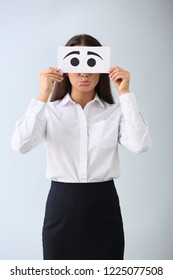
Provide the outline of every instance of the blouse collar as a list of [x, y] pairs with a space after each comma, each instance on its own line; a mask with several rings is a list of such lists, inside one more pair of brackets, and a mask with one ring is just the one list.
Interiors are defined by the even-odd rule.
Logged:
[[[76, 104], [72, 99], [69, 93], [68, 92], [60, 102], [61, 105], [64, 106], [68, 104], [70, 102]], [[89, 102], [95, 103], [93, 102], [98, 102], [101, 107], [104, 107], [104, 104], [101, 98], [99, 98], [99, 97], [96, 92], [95, 95], [94, 99]]]

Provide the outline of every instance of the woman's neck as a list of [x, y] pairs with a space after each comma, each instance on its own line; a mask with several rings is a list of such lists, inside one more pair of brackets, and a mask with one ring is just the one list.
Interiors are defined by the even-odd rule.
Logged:
[[71, 92], [71, 96], [72, 100], [78, 104], [80, 104], [83, 109], [84, 109], [84, 108], [88, 102], [89, 102], [94, 99], [95, 93], [95, 91], [87, 92], [79, 92], [75, 90], [72, 90]]

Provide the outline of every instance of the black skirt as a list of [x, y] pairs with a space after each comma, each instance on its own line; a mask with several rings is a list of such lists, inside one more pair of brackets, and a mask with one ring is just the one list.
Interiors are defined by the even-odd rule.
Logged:
[[115, 187], [113, 180], [99, 183], [65, 183], [52, 181], [47, 201], [43, 229], [43, 254], [45, 260], [112, 260], [123, 259], [124, 247], [124, 235], [122, 219], [119, 203], [119, 199]]

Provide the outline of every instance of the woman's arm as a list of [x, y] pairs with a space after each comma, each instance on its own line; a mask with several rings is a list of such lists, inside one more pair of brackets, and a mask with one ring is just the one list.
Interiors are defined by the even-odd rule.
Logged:
[[48, 67], [44, 71], [40, 73], [40, 93], [37, 99], [33, 99], [30, 104], [26, 112], [22, 118], [16, 123], [15, 130], [11, 140], [13, 150], [23, 153], [25, 153], [31, 150], [41, 143], [45, 137], [47, 122], [46, 124], [45, 111], [47, 106], [47, 102], [50, 95], [53, 89], [54, 82], [62, 82], [63, 77], [59, 69], [52, 68]]
[[137, 103], [134, 93], [130, 92], [129, 93], [130, 77], [130, 73], [127, 71], [119, 67], [112, 67], [110, 70], [110, 78], [113, 82], [118, 91], [120, 98], [120, 102], [122, 113], [120, 118], [119, 131], [119, 143], [126, 148], [131, 151], [137, 153], [144, 152], [148, 150], [151, 146], [151, 139], [149, 133], [149, 128], [147, 122], [140, 112]]
[[15, 126], [15, 130], [12, 137], [11, 141], [12, 149], [17, 152], [24, 153], [28, 152], [40, 144], [43, 140], [45, 136], [46, 128], [46, 119], [44, 118], [44, 114], [46, 107], [46, 103], [33, 99], [30, 104], [26, 112], [18, 121]]
[[119, 143], [123, 146], [127, 148], [129, 150], [135, 153], [139, 153], [147, 151], [151, 146], [151, 139], [150, 137], [148, 123], [140, 112], [137, 103], [136, 99], [135, 94], [131, 92], [131, 93], [124, 94], [120, 96], [120, 101], [122, 113], [120, 118], [119, 129]]

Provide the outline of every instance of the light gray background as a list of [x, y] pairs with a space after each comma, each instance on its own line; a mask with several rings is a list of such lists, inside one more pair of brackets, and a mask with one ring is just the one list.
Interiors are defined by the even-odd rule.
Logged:
[[[42, 242], [41, 237], [45, 203], [50, 184], [49, 180], [45, 178], [45, 168], [46, 160], [43, 144], [27, 155], [19, 155], [11, 150], [10, 141], [16, 120], [24, 113], [32, 97], [36, 97], [39, 92], [39, 72], [49, 66], [56, 67], [57, 53], [57, 46], [63, 46], [70, 37], [79, 33], [88, 33], [99, 39], [104, 46], [112, 46], [111, 65], [119, 65], [131, 71], [131, 90], [135, 91], [140, 109], [149, 123], [153, 146], [149, 153], [139, 154], [133, 154], [123, 148], [120, 149], [122, 176], [116, 182], [121, 204], [126, 238], [125, 259], [173, 259], [173, 195], [171, 165], [172, 167], [172, 144], [173, 140], [172, 127], [172, 116], [171, 112], [173, 99], [172, 75], [173, 57], [172, 53], [173, 47], [172, 29], [173, 23], [173, 1], [169, 0], [119, 0], [89, 0], [85, 1], [77, 0], [20, 1], [0, 0], [0, 30], [1, 34], [0, 53], [0, 92], [1, 96], [0, 123], [1, 138], [0, 151], [1, 162], [0, 167], [1, 174], [0, 193], [0, 259], [42, 259]], [[118, 95], [114, 89], [115, 98], [118, 102]]]

